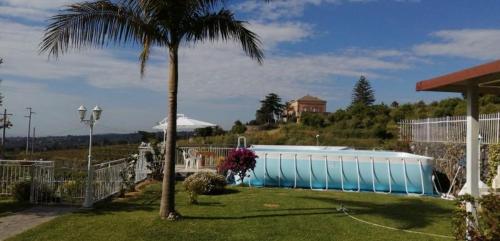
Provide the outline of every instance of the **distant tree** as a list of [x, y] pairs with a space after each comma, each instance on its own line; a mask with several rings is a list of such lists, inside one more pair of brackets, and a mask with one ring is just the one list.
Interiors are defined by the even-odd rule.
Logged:
[[156, 133], [154, 133], [143, 131], [138, 131], [138, 133], [140, 136], [140, 138], [141, 142], [145, 142], [148, 143], [152, 142], [157, 141], [157, 137]]
[[257, 110], [256, 115], [256, 119], [257, 123], [262, 124], [266, 124], [274, 123], [281, 118], [285, 105], [281, 103], [281, 99], [278, 95], [274, 93], [269, 93], [265, 98], [265, 99], [260, 101], [261, 105], [260, 109]]
[[397, 101], [393, 101], [391, 104], [391, 107], [394, 108], [398, 108], [399, 107], [399, 103]]
[[300, 122], [304, 125], [318, 128], [321, 127], [325, 127], [326, 125], [326, 116], [320, 113], [307, 112], [303, 112], [301, 117], [300, 120]]
[[368, 106], [372, 105], [375, 101], [374, 91], [373, 90], [369, 82], [366, 78], [365, 76], [361, 76], [357, 83], [356, 84], [353, 90], [352, 99], [352, 105], [358, 104], [362, 104], [363, 105]]
[[231, 133], [237, 134], [241, 134], [245, 132], [246, 131], [246, 127], [240, 120], [236, 120], [238, 121], [235, 121], [233, 127], [231, 129]]
[[221, 128], [218, 126], [214, 126], [216, 127], [211, 127], [199, 128], [194, 130], [196, 136], [205, 137], [221, 135], [225, 133], [225, 131]]

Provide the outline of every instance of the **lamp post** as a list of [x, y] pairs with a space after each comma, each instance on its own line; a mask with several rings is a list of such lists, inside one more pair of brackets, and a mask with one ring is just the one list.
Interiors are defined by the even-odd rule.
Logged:
[[91, 208], [93, 204], [92, 185], [92, 167], [91, 162], [92, 158], [91, 154], [92, 150], [92, 144], [93, 128], [97, 120], [99, 120], [102, 112], [101, 108], [97, 106], [92, 110], [92, 112], [87, 120], [85, 118], [87, 109], [83, 105], [78, 108], [79, 113], [81, 122], [88, 126], [90, 130], [89, 141], [88, 163], [87, 164], [87, 173], [86, 186], [85, 197], [83, 205], [84, 208]]
[[320, 135], [318, 134], [314, 137], [316, 137], [316, 146], [319, 146], [319, 139]]

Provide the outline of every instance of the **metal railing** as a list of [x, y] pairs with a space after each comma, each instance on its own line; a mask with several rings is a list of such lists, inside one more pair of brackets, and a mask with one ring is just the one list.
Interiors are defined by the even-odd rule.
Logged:
[[[400, 131], [400, 140], [404, 141], [421, 142], [432, 142], [455, 143], [466, 143], [466, 116], [449, 116], [451, 117], [432, 118], [413, 120], [403, 120], [399, 123]], [[491, 114], [481, 114], [479, 119], [480, 129], [480, 134], [482, 138], [481, 143], [486, 144], [500, 143], [500, 113], [493, 113]]]
[[183, 154], [184, 151], [190, 155], [195, 155], [195, 157], [189, 157], [194, 159], [197, 161], [192, 165], [197, 168], [211, 169], [215, 169], [220, 161], [227, 157], [234, 148], [224, 147], [203, 146], [201, 147], [178, 147], [176, 155], [176, 165], [185, 166], [185, 160]]
[[[0, 196], [12, 196], [15, 185], [24, 181], [29, 189], [29, 199], [31, 203], [40, 204], [60, 203], [69, 204], [81, 204], [85, 196], [85, 185], [87, 177], [86, 170], [71, 168], [56, 168], [53, 161], [10, 161], [0, 160]], [[124, 186], [124, 180], [123, 176], [128, 169], [130, 164], [126, 158], [92, 165], [92, 182], [93, 200], [94, 202], [105, 199], [121, 191]], [[132, 181], [136, 182], [146, 179], [146, 176], [142, 176]], [[135, 168], [131, 171], [137, 171]]]
[[0, 160], [0, 196], [9, 196], [12, 194], [12, 190], [15, 184], [26, 180], [30, 180], [34, 171], [36, 171], [34, 168], [34, 164], [37, 164], [36, 167], [53, 166], [53, 162], [47, 161], [35, 161], [13, 160]]
[[128, 164], [127, 159], [118, 159], [120, 160], [111, 161], [99, 164], [93, 166], [92, 170], [93, 170], [92, 182], [93, 186], [93, 198], [94, 202], [96, 202], [107, 198], [121, 191], [123, 187], [124, 179], [122, 176], [126, 170]]

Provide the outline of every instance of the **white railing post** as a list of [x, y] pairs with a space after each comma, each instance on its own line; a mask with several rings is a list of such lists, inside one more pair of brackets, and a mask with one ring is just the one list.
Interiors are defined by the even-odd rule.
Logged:
[[430, 118], [427, 118], [427, 122], [426, 127], [427, 131], [427, 135], [426, 139], [428, 143], [430, 140]]
[[450, 118], [448, 115], [446, 118], [446, 141], [449, 141], [449, 128]]
[[498, 113], [497, 114], [496, 119], [497, 123], [496, 128], [496, 142], [494, 143], [499, 143], [500, 133], [500, 112]]

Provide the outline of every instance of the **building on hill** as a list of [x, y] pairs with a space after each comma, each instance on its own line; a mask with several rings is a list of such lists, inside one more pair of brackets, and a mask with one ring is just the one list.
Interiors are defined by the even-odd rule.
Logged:
[[327, 102], [319, 98], [309, 95], [303, 97], [296, 100], [293, 100], [287, 103], [285, 113], [285, 119], [284, 117], [285, 122], [296, 120], [298, 122], [300, 121], [300, 117], [302, 113], [307, 112], [322, 113], [326, 113], [326, 106]]

